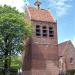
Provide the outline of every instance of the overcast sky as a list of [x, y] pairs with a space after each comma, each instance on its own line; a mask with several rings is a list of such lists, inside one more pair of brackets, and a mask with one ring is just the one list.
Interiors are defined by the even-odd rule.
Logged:
[[[73, 44], [75, 44], [75, 0], [40, 0], [42, 3], [41, 8], [47, 9], [50, 10], [53, 15], [57, 21], [58, 25], [58, 39], [59, 43], [67, 40], [72, 40]], [[2, 5], [6, 4], [11, 6], [14, 7], [14, 6], [21, 11], [23, 11], [24, 6], [25, 4], [32, 5], [33, 7], [33, 5], [35, 1], [36, 0], [0, 0], [0, 5]]]

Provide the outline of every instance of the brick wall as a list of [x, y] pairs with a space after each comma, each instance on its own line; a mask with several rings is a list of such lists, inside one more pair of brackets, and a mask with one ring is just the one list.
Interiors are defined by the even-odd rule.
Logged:
[[[24, 53], [23, 64], [23, 75], [58, 75], [58, 42], [57, 38], [58, 40], [57, 33], [57, 23], [55, 22], [49, 22], [41, 21], [31, 20], [33, 28], [33, 33], [28, 45], [27, 46], [27, 47]], [[36, 36], [36, 25], [40, 25], [41, 30], [43, 26], [46, 26], [48, 31], [49, 31], [49, 28], [50, 26], [53, 27], [54, 33], [54, 37], [48, 37], [50, 36], [44, 37], [41, 35], [42, 36]], [[49, 32], [46, 33], [49, 34]], [[40, 33], [42, 34], [42, 32]]]

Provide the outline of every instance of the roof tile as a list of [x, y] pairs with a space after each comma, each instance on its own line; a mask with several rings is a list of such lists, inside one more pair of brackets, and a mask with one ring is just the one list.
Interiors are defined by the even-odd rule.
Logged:
[[51, 22], [55, 22], [54, 18], [53, 17], [49, 11], [48, 10], [40, 9], [39, 10], [31, 7], [28, 7], [31, 17], [31, 20], [44, 21]]
[[61, 42], [63, 43], [58, 44], [59, 56], [62, 56], [65, 49], [66, 49], [66, 45], [67, 47], [69, 43], [71, 43], [70, 39], [69, 41]]

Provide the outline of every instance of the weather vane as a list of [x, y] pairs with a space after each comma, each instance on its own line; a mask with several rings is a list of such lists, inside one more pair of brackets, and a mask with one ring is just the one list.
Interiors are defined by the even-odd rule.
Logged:
[[40, 8], [41, 3], [40, 0], [36, 0], [35, 4], [34, 2], [35, 7], [36, 5], [39, 10]]

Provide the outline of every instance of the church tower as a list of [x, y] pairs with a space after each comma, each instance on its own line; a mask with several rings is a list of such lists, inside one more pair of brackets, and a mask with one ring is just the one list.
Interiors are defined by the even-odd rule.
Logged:
[[27, 13], [26, 19], [28, 19], [28, 21], [31, 21], [33, 28], [33, 32], [32, 37], [31, 37], [27, 46], [27, 51], [26, 49], [24, 55], [23, 60], [23, 75], [58, 75], [58, 45], [57, 30], [57, 23], [54, 19], [54, 18], [51, 13], [52, 12], [47, 11], [49, 10], [42, 9], [40, 8], [41, 2], [38, 0], [35, 3], [35, 4], [37, 8], [29, 7], [26, 8], [26, 15]]

